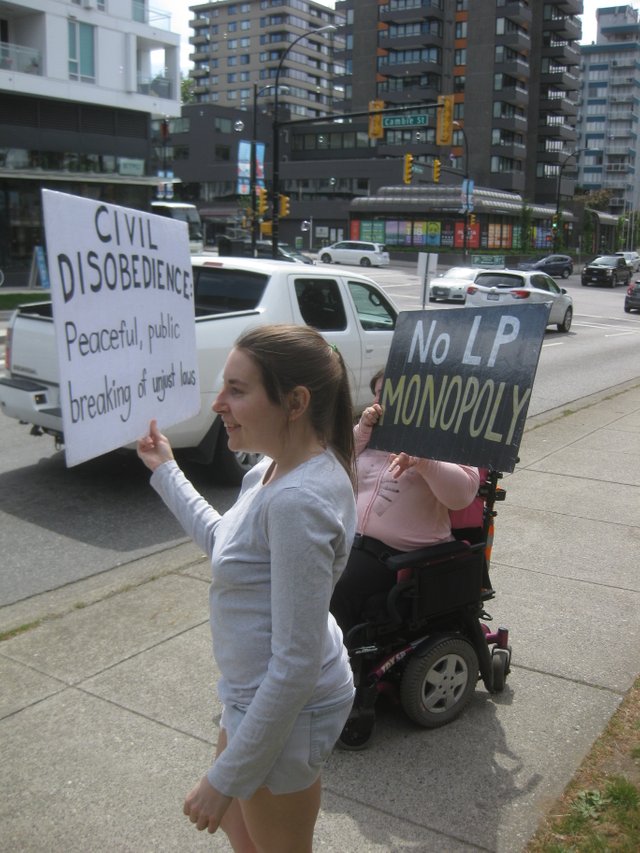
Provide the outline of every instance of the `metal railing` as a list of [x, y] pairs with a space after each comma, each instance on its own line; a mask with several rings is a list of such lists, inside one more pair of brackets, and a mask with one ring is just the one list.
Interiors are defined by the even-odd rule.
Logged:
[[144, 0], [132, 0], [132, 20], [139, 23], [149, 24], [162, 29], [170, 30], [171, 18], [171, 14], [159, 9], [150, 8]]
[[139, 94], [154, 95], [161, 98], [172, 99], [172, 81], [167, 77], [159, 75], [153, 77], [138, 75], [137, 80], [137, 90]]
[[42, 77], [42, 64], [40, 51], [27, 47], [5, 42], [0, 42], [0, 70], [8, 70], [38, 75]]

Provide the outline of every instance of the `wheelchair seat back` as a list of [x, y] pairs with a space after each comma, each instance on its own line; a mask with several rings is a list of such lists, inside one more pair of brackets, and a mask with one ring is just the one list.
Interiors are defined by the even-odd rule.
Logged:
[[387, 609], [392, 619], [397, 622], [408, 621], [416, 624], [428, 617], [449, 612], [478, 602], [482, 594], [484, 563], [484, 545], [482, 541], [476, 545], [471, 545], [466, 542], [452, 541], [418, 551], [391, 557], [386, 560], [386, 564], [392, 571], [411, 567], [411, 579], [400, 582], [392, 589], [387, 599]]

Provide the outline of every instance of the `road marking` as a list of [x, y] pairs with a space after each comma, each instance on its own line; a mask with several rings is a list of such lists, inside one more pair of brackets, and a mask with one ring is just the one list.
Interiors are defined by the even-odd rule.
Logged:
[[614, 333], [607, 333], [603, 336], [606, 338], [611, 337], [624, 336], [629, 335], [640, 334], [640, 330], [628, 330], [630, 331], [625, 331]]
[[543, 343], [542, 348], [560, 346], [564, 345], [564, 344], [563, 340], [558, 342], [548, 343]]

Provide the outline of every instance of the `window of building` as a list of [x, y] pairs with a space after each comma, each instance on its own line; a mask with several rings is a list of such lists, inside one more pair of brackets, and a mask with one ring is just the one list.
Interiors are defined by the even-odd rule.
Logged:
[[68, 21], [68, 67], [70, 79], [85, 82], [95, 82], [95, 65], [94, 34], [95, 28], [91, 25], [74, 21]]
[[231, 133], [232, 129], [232, 123], [231, 119], [217, 116], [214, 119], [214, 128], [216, 132], [223, 133]]
[[455, 25], [455, 39], [467, 38], [467, 21], [458, 21]]
[[231, 151], [230, 146], [218, 144], [214, 148], [214, 159], [217, 161], [229, 161], [231, 158]]
[[454, 51], [454, 65], [459, 66], [465, 66], [467, 61], [466, 56], [467, 58], [467, 53], [466, 49], [458, 49]]

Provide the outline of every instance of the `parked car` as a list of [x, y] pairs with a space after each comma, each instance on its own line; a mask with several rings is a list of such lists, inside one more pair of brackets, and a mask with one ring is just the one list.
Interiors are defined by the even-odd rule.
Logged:
[[635, 251], [619, 251], [614, 253], [617, 256], [622, 256], [625, 260], [628, 266], [632, 273], [637, 272], [640, 267], [640, 254]]
[[625, 296], [624, 307], [624, 312], [629, 313], [633, 310], [640, 310], [640, 281], [637, 281], [629, 283]]
[[321, 250], [319, 259], [323, 263], [334, 263], [357, 264], [364, 267], [375, 266], [385, 266], [389, 264], [389, 255], [384, 245], [372, 242], [348, 240], [335, 243]]
[[566, 279], [573, 271], [573, 261], [570, 256], [559, 254], [553, 254], [540, 257], [536, 257], [524, 260], [517, 264], [517, 270], [540, 270], [552, 276], [559, 276]]
[[466, 306], [471, 307], [486, 307], [496, 305], [502, 306], [512, 304], [520, 300], [528, 300], [533, 303], [551, 303], [548, 325], [556, 325], [559, 331], [568, 332], [572, 323], [573, 305], [571, 296], [546, 273], [534, 271], [499, 270], [501, 271], [483, 271], [477, 275], [474, 282], [467, 287]]
[[444, 300], [458, 301], [464, 303], [466, 299], [467, 288], [470, 282], [474, 281], [478, 273], [482, 271], [480, 268], [462, 267], [451, 267], [451, 268], [430, 282], [430, 286], [429, 297], [430, 301]]
[[584, 267], [582, 274], [582, 285], [586, 286], [594, 284], [615, 287], [621, 284], [628, 284], [631, 278], [632, 274], [624, 258], [618, 255], [605, 255], [597, 257]]

